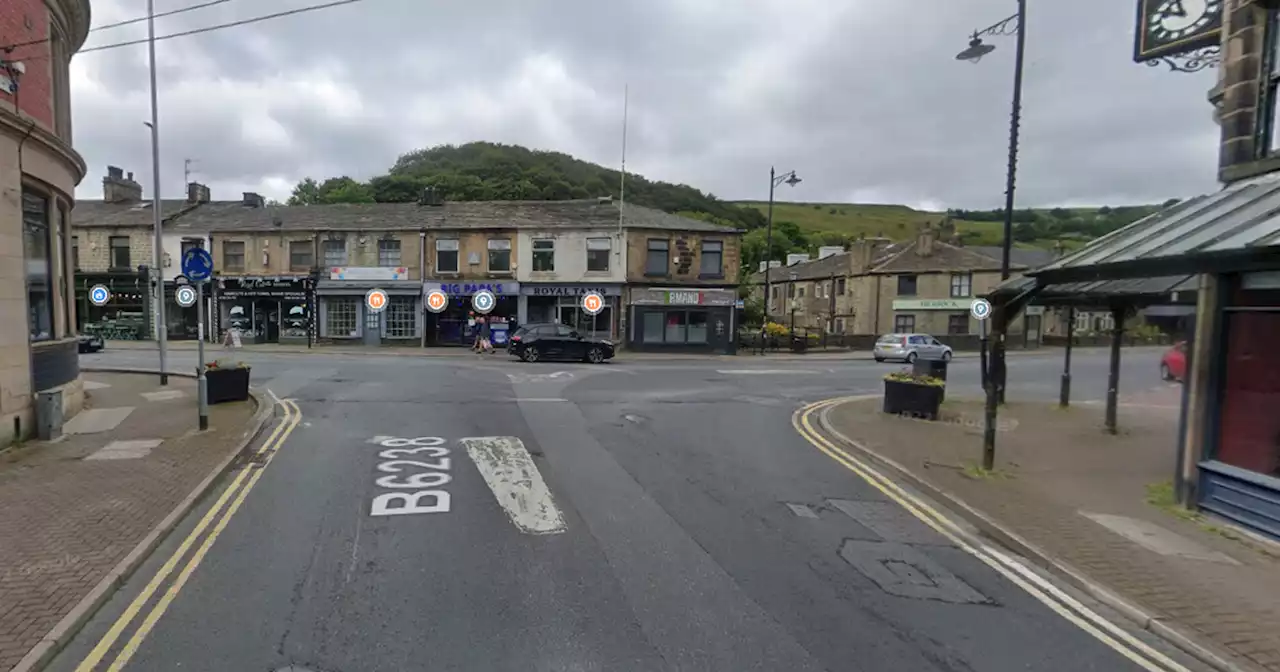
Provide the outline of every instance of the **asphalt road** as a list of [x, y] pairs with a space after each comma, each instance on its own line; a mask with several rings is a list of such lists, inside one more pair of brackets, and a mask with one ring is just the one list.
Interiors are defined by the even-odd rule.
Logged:
[[[801, 403], [875, 391], [891, 365], [864, 361], [737, 359], [529, 365], [497, 357], [428, 358], [312, 355], [246, 355], [256, 383], [298, 403], [301, 421], [265, 466], [250, 467], [260, 478], [179, 589], [165, 586], [127, 624], [96, 670], [128, 650], [127, 670], [307, 670], [339, 672], [422, 670], [629, 670], [1120, 671], [1141, 669], [932, 531], [795, 434], [789, 419]], [[216, 501], [210, 496], [53, 663], [52, 670], [76, 670]], [[1057, 399], [1060, 358], [1021, 355], [1010, 358], [1010, 398]], [[1101, 399], [1106, 392], [1106, 353], [1090, 350], [1075, 357], [1076, 399]], [[1156, 387], [1157, 350], [1127, 350], [1122, 390]], [[82, 357], [86, 365], [155, 366], [155, 353], [125, 350]], [[950, 372], [949, 396], [977, 390], [977, 362], [957, 359]], [[173, 368], [193, 366], [195, 353], [174, 353]], [[386, 515], [383, 506], [416, 505], [424, 511]], [[149, 621], [145, 639], [133, 634]], [[438, 494], [414, 498], [424, 487]]]

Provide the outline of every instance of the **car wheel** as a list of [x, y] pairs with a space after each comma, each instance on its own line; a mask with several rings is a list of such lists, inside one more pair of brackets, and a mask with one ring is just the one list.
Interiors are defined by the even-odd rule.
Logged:
[[907, 355], [905, 362], [909, 364], [914, 363], [917, 358], [917, 353], [912, 352]]
[[875, 357], [874, 360], [878, 363], [882, 363], [886, 360], [885, 359], [881, 357]]
[[1165, 381], [1173, 381], [1174, 379], [1172, 373], [1167, 364], [1161, 362], [1160, 367], [1160, 371], [1161, 379]]
[[540, 354], [536, 346], [528, 346], [524, 351], [522, 357], [525, 362], [532, 363], [536, 362], [540, 359]]
[[597, 347], [590, 348], [586, 354], [586, 359], [589, 363], [598, 364], [604, 360], [604, 356], [602, 350]]
[[948, 351], [944, 351], [941, 361], [948, 362], [952, 359], [952, 352]]

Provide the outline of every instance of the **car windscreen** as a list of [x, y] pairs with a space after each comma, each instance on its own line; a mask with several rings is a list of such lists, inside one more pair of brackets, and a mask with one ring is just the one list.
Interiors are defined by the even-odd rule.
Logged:
[[903, 335], [893, 334], [882, 335], [878, 340], [878, 343], [882, 343], [886, 344], [891, 343], [901, 343], [903, 339]]

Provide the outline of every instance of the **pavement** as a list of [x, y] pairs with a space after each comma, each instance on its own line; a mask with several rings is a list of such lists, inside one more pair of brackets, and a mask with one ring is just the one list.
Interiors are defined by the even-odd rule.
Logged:
[[[1102, 635], [991, 565], [964, 543], [923, 523], [882, 489], [841, 468], [791, 427], [795, 411], [822, 398], [878, 393], [883, 375], [900, 367], [853, 359], [778, 363], [770, 358], [524, 364], [499, 356], [419, 357], [320, 352], [304, 355], [246, 350], [235, 355], [249, 364], [253, 383], [285, 400], [279, 429], [251, 444], [242, 469], [217, 484], [47, 666], [52, 670], [359, 670], [874, 670], [919, 672], [1059, 670], [1204, 670], [1210, 668], [1069, 585], [1061, 589], [1125, 634]], [[1027, 354], [1009, 362], [1009, 399], [1056, 400], [1060, 358]], [[1082, 402], [1104, 397], [1106, 356], [1081, 352], [1074, 359], [1074, 389]], [[1159, 350], [1127, 350], [1122, 390], [1154, 388]], [[108, 367], [156, 366], [155, 351], [110, 350], [81, 358], [85, 365]], [[979, 385], [975, 360], [954, 361], [947, 377], [956, 394]], [[195, 365], [194, 352], [174, 351], [167, 366], [178, 371]]]
[[994, 472], [980, 472], [983, 408], [980, 400], [947, 400], [939, 422], [902, 419], [882, 413], [879, 399], [853, 401], [832, 407], [825, 413], [830, 434], [889, 468], [906, 472], [910, 481], [967, 517], [986, 533], [1100, 597], [1139, 622], [1221, 669], [1280, 670], [1280, 545], [1257, 541], [1221, 523], [1173, 508], [1169, 483], [1174, 468], [1181, 386], [1172, 383], [1121, 396], [1119, 435], [1101, 432], [1103, 410], [1098, 404], [1078, 404], [1065, 410], [1045, 403], [1015, 402], [1001, 410]]
[[197, 487], [242, 447], [256, 407], [253, 401], [212, 406], [209, 432], [197, 433], [194, 380], [176, 377], [163, 389], [153, 376], [85, 372], [86, 408], [66, 424], [64, 437], [53, 442], [28, 442], [0, 453], [0, 606], [0, 670], [22, 669], [51, 653], [57, 637], [75, 624], [76, 613], [85, 618], [120, 572], [128, 569], [130, 556], [146, 548], [146, 541]]

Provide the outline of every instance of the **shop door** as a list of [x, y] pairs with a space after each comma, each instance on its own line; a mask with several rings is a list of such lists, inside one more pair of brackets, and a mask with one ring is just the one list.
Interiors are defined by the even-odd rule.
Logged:
[[377, 346], [381, 344], [382, 312], [365, 311], [363, 334], [363, 344], [371, 346]]

